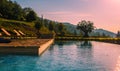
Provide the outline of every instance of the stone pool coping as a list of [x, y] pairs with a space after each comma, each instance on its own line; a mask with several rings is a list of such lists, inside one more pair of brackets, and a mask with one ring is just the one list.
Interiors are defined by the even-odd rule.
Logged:
[[19, 54], [22, 55], [20, 54], [25, 55], [41, 55], [54, 41], [54, 39], [27, 39], [25, 40], [12, 40], [12, 42], [10, 43], [0, 43], [0, 54]]

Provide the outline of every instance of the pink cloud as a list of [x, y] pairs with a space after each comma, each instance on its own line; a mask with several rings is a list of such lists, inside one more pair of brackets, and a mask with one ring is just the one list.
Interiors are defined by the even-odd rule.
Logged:
[[90, 14], [84, 13], [74, 12], [60, 11], [58, 12], [47, 12], [45, 13], [46, 17], [50, 19], [59, 21], [64, 22], [70, 22], [74, 24], [76, 24], [82, 19], [87, 19], [88, 16], [88, 18], [93, 16]]

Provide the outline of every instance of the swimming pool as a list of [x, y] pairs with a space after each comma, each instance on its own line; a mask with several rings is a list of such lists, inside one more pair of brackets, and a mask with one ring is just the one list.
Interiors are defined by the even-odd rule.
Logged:
[[40, 56], [33, 56], [15, 55], [0, 55], [0, 71], [119, 71], [120, 69], [120, 45], [113, 44], [100, 42], [96, 42], [92, 41], [93, 42], [87, 41], [55, 41], [55, 43], [47, 50]]

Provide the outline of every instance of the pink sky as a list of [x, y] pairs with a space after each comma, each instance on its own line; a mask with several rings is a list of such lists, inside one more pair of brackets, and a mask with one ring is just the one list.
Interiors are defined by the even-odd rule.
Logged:
[[[119, 29], [120, 31], [120, 0], [97, 0], [96, 1], [95, 5], [93, 2], [91, 6], [90, 4], [88, 8], [89, 8], [89, 9], [82, 12], [82, 11], [74, 9], [70, 11], [69, 10], [53, 11], [43, 11], [44, 16], [49, 19], [55, 20], [56, 21], [65, 22], [69, 22], [73, 24], [76, 24], [83, 19], [84, 21], [84, 19], [87, 20], [93, 21], [96, 27], [99, 28], [103, 28], [105, 29], [116, 33]], [[88, 2], [93, 1], [91, 0], [84, 0], [82, 1]], [[79, 3], [80, 0], [78, 0]], [[79, 8], [80, 7], [76, 8], [79, 9]], [[40, 12], [39, 16], [41, 14]], [[87, 9], [86, 6], [85, 8]], [[94, 1], [96, 0], [93, 0]]]
[[24, 7], [30, 7], [34, 9], [40, 17], [42, 13], [43, 14], [45, 18], [53, 20], [60, 22], [68, 22], [74, 24], [76, 24], [82, 20], [88, 20], [93, 21], [95, 26], [98, 28], [102, 28], [116, 33], [119, 29], [120, 31], [120, 0], [35, 0], [37, 1], [31, 0], [15, 0], [19, 3]]

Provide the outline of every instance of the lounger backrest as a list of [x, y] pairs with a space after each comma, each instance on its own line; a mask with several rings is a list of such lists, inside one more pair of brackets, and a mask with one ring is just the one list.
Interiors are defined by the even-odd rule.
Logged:
[[18, 32], [23, 35], [26, 35], [21, 31], [19, 30]]
[[0, 29], [6, 34], [6, 35], [11, 36], [11, 34], [3, 28]]
[[18, 35], [16, 36], [21, 36], [19, 32], [14, 29], [13, 31]]
[[0, 36], [2, 36], [2, 33], [0, 33]]

